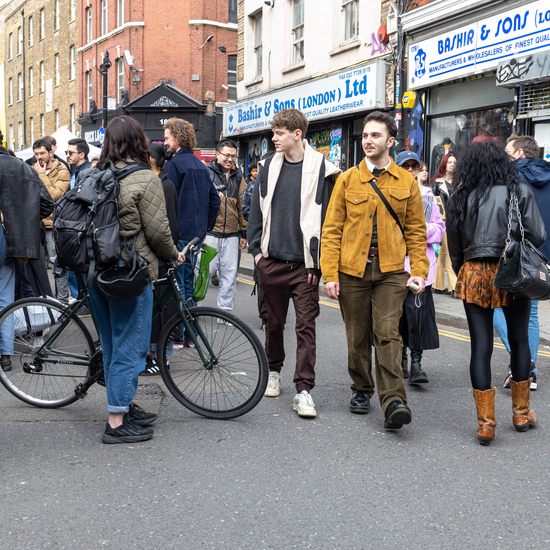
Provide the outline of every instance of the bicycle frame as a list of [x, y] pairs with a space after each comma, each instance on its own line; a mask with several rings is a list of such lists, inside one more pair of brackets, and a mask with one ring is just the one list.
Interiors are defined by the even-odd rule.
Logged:
[[[195, 348], [205, 367], [210, 369], [215, 362], [215, 355], [199, 324], [194, 322], [195, 321], [187, 304], [184, 300], [175, 276], [175, 268], [171, 267], [167, 269], [167, 276], [162, 279], [158, 279], [155, 284], [169, 283], [169, 287], [163, 292], [154, 306], [153, 313], [153, 317], [159, 314], [170, 301], [175, 297], [177, 302], [179, 314], [187, 333], [195, 345]], [[195, 331], [202, 341], [211, 359], [207, 360], [196, 336]]]

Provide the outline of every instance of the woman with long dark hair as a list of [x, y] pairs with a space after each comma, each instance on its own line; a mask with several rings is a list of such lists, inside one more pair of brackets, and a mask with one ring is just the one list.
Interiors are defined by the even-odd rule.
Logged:
[[[432, 178], [433, 192], [436, 197], [437, 203], [440, 209], [441, 217], [445, 222], [447, 203], [453, 191], [453, 176], [456, 166], [457, 158], [454, 153], [447, 153], [443, 157], [440, 163], [437, 174]], [[453, 271], [447, 245], [447, 236], [444, 234], [440, 244], [439, 254], [436, 268], [435, 279], [433, 287], [435, 293], [442, 294], [446, 293], [450, 294], [454, 291], [456, 283], [456, 275]], [[447, 285], [445, 282], [445, 274], [447, 274]]]
[[[137, 389], [139, 374], [144, 370], [150, 341], [153, 298], [151, 282], [141, 296], [134, 298], [116, 298], [106, 295], [95, 281], [90, 290], [90, 296], [98, 324], [103, 357], [109, 419], [102, 439], [104, 443], [129, 443], [147, 440], [153, 436], [153, 430], [147, 426], [156, 420], [156, 414], [146, 412], [132, 402]], [[119, 170], [131, 164], [138, 164], [143, 168], [121, 178], [118, 202], [121, 241], [127, 241], [148, 263], [151, 279], [156, 279], [158, 272], [157, 255], [167, 260], [176, 260], [181, 263], [184, 258], [178, 251], [171, 237], [166, 211], [164, 194], [160, 180], [150, 169], [147, 139], [141, 126], [132, 117], [123, 116], [113, 119], [107, 127], [103, 149], [97, 165], [102, 168], [108, 168], [112, 165]], [[128, 253], [123, 249], [122, 260], [130, 261]]]
[[[493, 141], [472, 144], [459, 160], [454, 176], [455, 190], [448, 203], [447, 226], [448, 242], [453, 268], [458, 274], [455, 294], [463, 300], [468, 323], [471, 341], [470, 375], [476, 405], [478, 422], [477, 437], [481, 445], [488, 445], [496, 437], [495, 402], [496, 387], [492, 387], [490, 362], [493, 348], [493, 309], [502, 307], [506, 320], [511, 350], [513, 424], [518, 431], [525, 431], [537, 425], [537, 416], [530, 409], [530, 356], [528, 330], [531, 301], [517, 297], [494, 286], [494, 279], [498, 269], [499, 258], [505, 245], [508, 229], [509, 202], [514, 193], [517, 197], [526, 238], [539, 248], [546, 240], [546, 230], [530, 188], [520, 183], [518, 174], [501, 145]], [[517, 216], [512, 216], [512, 238], [520, 240]]]

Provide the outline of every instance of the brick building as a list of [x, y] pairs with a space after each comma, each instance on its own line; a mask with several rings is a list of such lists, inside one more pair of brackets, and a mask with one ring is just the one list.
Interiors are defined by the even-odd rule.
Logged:
[[52, 133], [65, 124], [73, 133], [78, 131], [76, 120], [78, 104], [78, 74], [76, 66], [76, 51], [78, 44], [77, 0], [28, 0], [18, 4], [5, 19], [4, 87], [5, 91], [6, 117], [5, 141], [8, 147], [16, 150], [30, 146], [35, 139]]
[[[184, 2], [165, 0], [146, 2], [139, 0], [89, 0], [79, 6], [80, 30], [78, 54], [80, 77], [79, 103], [84, 137], [96, 143], [102, 122], [103, 92], [103, 78], [98, 70], [107, 50], [112, 65], [108, 72], [109, 118], [125, 112], [139, 120], [152, 140], [162, 139], [164, 120], [173, 116], [184, 117], [195, 125], [200, 147], [213, 147], [219, 135], [221, 121], [216, 126], [216, 105], [236, 98], [237, 0], [191, 0]], [[131, 58], [123, 54], [126, 50], [133, 59], [132, 67], [128, 62]]]

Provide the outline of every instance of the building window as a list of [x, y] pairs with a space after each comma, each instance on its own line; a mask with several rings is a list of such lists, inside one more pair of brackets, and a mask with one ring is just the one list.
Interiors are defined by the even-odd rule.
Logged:
[[342, 37], [342, 41], [346, 42], [357, 37], [359, 33], [358, 3], [358, 0], [342, 0], [342, 24], [343, 28]]
[[20, 121], [18, 124], [18, 139], [19, 149], [22, 149], [24, 145], [23, 126], [23, 122]]
[[258, 14], [254, 19], [254, 38], [255, 76], [260, 76], [262, 73], [263, 62], [262, 33], [262, 14]]
[[60, 82], [60, 73], [59, 58], [59, 54], [55, 54], [55, 86], [59, 86]]
[[19, 73], [18, 76], [18, 101], [22, 101], [23, 97], [23, 77], [22, 73]]
[[229, 0], [229, 4], [228, 21], [230, 23], [237, 23], [238, 21], [238, 14], [237, 7], [238, 1], [236, 0]]
[[93, 78], [92, 71], [87, 72], [87, 88], [88, 104], [88, 108], [90, 108], [91, 102], [93, 98], [93, 81], [92, 83]]
[[93, 39], [92, 17], [92, 9], [90, 6], [87, 11], [87, 39], [88, 43], [92, 41]]
[[13, 80], [10, 76], [9, 80], [8, 97], [8, 105], [12, 105], [13, 101]]
[[76, 76], [76, 50], [74, 45], [70, 47], [70, 58], [71, 62], [70, 73], [70, 80], [74, 80]]
[[45, 34], [45, 11], [43, 7], [40, 11], [40, 34], [39, 39], [43, 41]]
[[123, 25], [124, 23], [124, 0], [118, 0], [117, 21], [117, 23], [119, 27]]
[[44, 62], [40, 62], [40, 92], [44, 92], [45, 88], [45, 77]]
[[122, 97], [122, 93], [124, 89], [124, 59], [118, 59], [117, 62], [117, 101], [120, 102]]
[[33, 18], [31, 15], [29, 18], [29, 41], [28, 46], [31, 47], [33, 46]]
[[56, 131], [59, 129], [60, 125], [60, 114], [59, 109], [56, 109], [55, 112], [55, 116], [56, 124], [55, 122], [56, 127]]
[[30, 125], [31, 143], [34, 143], [35, 139], [34, 128], [34, 118], [32, 117], [30, 117]]
[[45, 121], [44, 114], [41, 114], [40, 116], [41, 132], [41, 136], [45, 136], [46, 135], [45, 130]]
[[228, 101], [237, 101], [237, 55], [228, 55], [228, 84], [227, 97]]
[[8, 47], [8, 60], [11, 60], [13, 56], [13, 34], [11, 33], [9, 34]]
[[292, 38], [293, 47], [292, 54], [292, 65], [296, 65], [304, 60], [304, 4], [305, 0], [293, 0], [293, 9]]
[[15, 149], [14, 142], [14, 132], [13, 125], [10, 125], [9, 128], [9, 148], [11, 149]]
[[102, 0], [102, 35], [103, 35], [107, 34], [108, 30], [108, 26], [107, 24], [108, 20], [107, 1], [108, 0]]
[[71, 132], [76, 135], [76, 108], [75, 104], [71, 104], [70, 108], [71, 118]]
[[54, 0], [54, 30], [59, 30], [60, 26], [60, 0]]
[[76, 18], [76, 0], [70, 0], [71, 2], [71, 21], [74, 21]]
[[18, 27], [18, 40], [17, 51], [17, 55], [21, 55], [23, 50], [23, 38], [22, 27]]
[[33, 86], [34, 72], [33, 67], [30, 67], [29, 70], [29, 97], [32, 97], [34, 88]]

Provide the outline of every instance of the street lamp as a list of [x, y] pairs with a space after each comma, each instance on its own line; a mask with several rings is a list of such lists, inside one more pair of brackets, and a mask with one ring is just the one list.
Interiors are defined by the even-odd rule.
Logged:
[[110, 69], [112, 65], [109, 58], [109, 54], [108, 50], [106, 50], [103, 62], [97, 70], [99, 71], [103, 78], [103, 107], [102, 109], [103, 113], [102, 117], [103, 121], [103, 128], [105, 129], [107, 126], [107, 119], [108, 97], [108, 69]]

